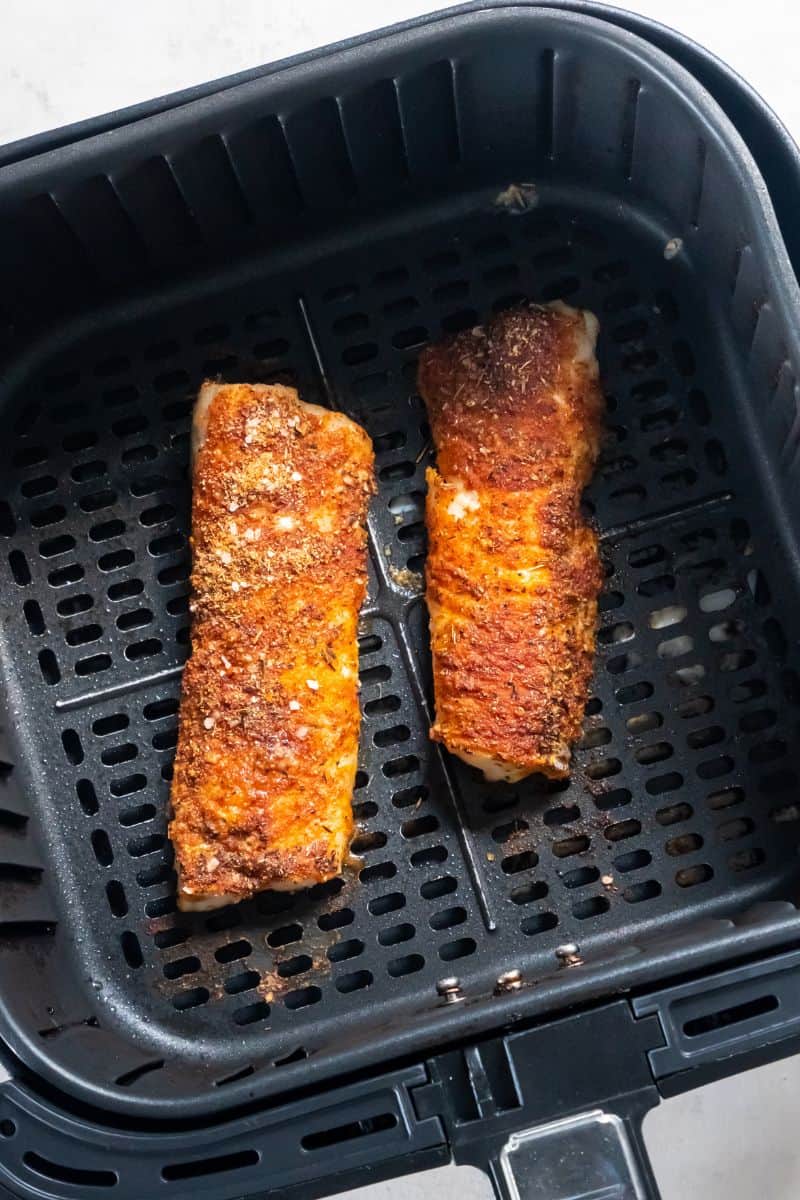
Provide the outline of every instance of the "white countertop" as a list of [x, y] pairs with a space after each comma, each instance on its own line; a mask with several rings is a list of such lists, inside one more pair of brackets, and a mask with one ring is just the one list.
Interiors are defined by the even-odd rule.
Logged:
[[[142, 0], [125, 5], [104, 0], [2, 0], [4, 70], [0, 79], [0, 143], [112, 110], [406, 18], [447, 4], [433, 0], [383, 0], [379, 5], [352, 0], [342, 4], [310, 0], [294, 5], [266, 0]], [[800, 1196], [800, 1158], [797, 1117], [800, 1088], [800, 1057], [714, 1085], [664, 1105], [647, 1119], [648, 1140], [664, 1200], [793, 1200]], [[800, 141], [800, 74], [796, 65], [800, 43], [800, 6], [790, 6], [787, 0], [761, 0], [755, 5], [738, 0], [629, 0], [629, 7], [678, 28], [719, 55], [756, 87]], [[437, 1195], [443, 1200], [474, 1200], [491, 1195], [486, 1180], [472, 1171], [443, 1168], [428, 1175], [375, 1185], [358, 1194], [362, 1200], [419, 1200]]]
[[[48, 0], [2, 0], [3, 73], [0, 82], [0, 144], [254, 66], [438, 8], [448, 8], [447, 0], [383, 0], [378, 4], [357, 0], [335, 5], [326, 0], [303, 0], [297, 4], [262, 0], [139, 0], [134, 4], [110, 3], [106, 0], [70, 0], [70, 4]], [[797, 57], [800, 40], [800, 7], [783, 0], [760, 0], [756, 5], [730, 0], [632, 0], [626, 6], [680, 29], [724, 59], [757, 88], [800, 141], [800, 92]]]

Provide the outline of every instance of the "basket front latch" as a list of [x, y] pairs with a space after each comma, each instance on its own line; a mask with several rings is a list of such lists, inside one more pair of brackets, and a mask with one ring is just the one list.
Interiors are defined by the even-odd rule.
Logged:
[[621, 1000], [592, 1011], [574, 1015], [534, 1028], [447, 1052], [429, 1061], [430, 1082], [412, 1092], [418, 1116], [439, 1115], [446, 1129], [454, 1160], [487, 1171], [501, 1200], [658, 1200], [659, 1195], [640, 1131], [644, 1117], [660, 1100], [648, 1063], [648, 1052], [664, 1042], [656, 1018], [635, 1019], [628, 1002]]

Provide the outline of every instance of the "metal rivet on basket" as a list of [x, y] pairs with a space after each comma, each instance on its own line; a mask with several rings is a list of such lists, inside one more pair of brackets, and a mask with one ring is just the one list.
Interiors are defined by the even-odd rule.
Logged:
[[558, 959], [561, 966], [569, 967], [579, 965], [583, 962], [578, 945], [574, 943], [566, 943], [556, 948], [555, 954]]
[[522, 978], [521, 971], [516, 968], [503, 972], [498, 976], [494, 990], [496, 995], [504, 994], [520, 990], [522, 986]]
[[465, 998], [461, 986], [460, 980], [456, 977], [448, 977], [438, 981], [436, 985], [437, 994], [448, 1004], [456, 1003], [461, 1001]]

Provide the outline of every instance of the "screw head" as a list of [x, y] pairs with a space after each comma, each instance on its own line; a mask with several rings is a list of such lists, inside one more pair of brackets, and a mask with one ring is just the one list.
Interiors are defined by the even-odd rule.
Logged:
[[447, 1003], [457, 1003], [465, 998], [461, 986], [460, 980], [456, 977], [447, 977], [440, 980], [436, 983], [436, 990], [439, 996]]
[[521, 971], [517, 968], [513, 968], [500, 974], [497, 979], [495, 987], [495, 994], [504, 994], [517, 991], [521, 989], [523, 984]]
[[580, 955], [579, 946], [575, 943], [566, 943], [556, 947], [555, 954], [562, 966], [572, 966], [579, 965], [583, 961]]

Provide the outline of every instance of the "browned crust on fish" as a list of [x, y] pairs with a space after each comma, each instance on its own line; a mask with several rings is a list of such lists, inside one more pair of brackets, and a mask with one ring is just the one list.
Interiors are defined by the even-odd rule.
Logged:
[[580, 499], [598, 454], [602, 405], [594, 354], [595, 318], [560, 304], [545, 306], [527, 304], [496, 316], [485, 326], [463, 332], [421, 353], [418, 385], [429, 412], [438, 466], [428, 471], [427, 521], [430, 545], [426, 571], [433, 651], [436, 716], [431, 735], [493, 778], [518, 779], [538, 770], [554, 778], [568, 773], [571, 745], [579, 734], [592, 671], [601, 573], [596, 536], [581, 516]]
[[373, 485], [373, 452], [367, 433], [346, 417], [300, 401], [295, 390], [277, 385], [204, 385], [198, 401], [192, 513], [192, 652], [184, 675], [172, 793], [171, 837], [176, 850], [181, 908], [211, 908], [268, 888], [299, 889], [338, 876], [349, 848], [359, 724], [357, 622], [366, 587], [366, 514]]

